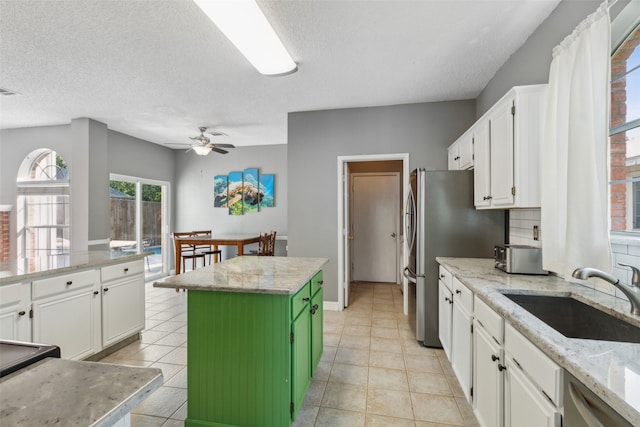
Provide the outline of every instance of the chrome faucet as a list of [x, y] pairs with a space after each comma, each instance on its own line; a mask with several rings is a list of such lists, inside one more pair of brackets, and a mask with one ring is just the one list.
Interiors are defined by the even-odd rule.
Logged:
[[571, 275], [575, 278], [585, 280], [591, 277], [598, 277], [612, 284], [622, 291], [627, 297], [631, 304], [631, 313], [635, 315], [640, 315], [640, 270], [634, 266], [623, 264], [618, 264], [621, 266], [632, 268], [633, 273], [631, 286], [623, 284], [614, 276], [598, 269], [586, 267], [576, 269]]

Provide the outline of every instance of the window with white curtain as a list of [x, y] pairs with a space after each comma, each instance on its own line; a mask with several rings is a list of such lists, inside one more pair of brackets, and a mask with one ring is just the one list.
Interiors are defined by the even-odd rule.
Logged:
[[69, 179], [68, 169], [65, 161], [58, 153], [49, 149], [39, 149], [29, 154], [23, 161], [20, 167], [17, 179], [18, 235], [18, 253], [20, 257], [32, 259], [37, 257], [69, 253], [70, 212]]
[[610, 135], [610, 167], [611, 227], [613, 232], [624, 232], [637, 233], [640, 237], [640, 25], [636, 25], [624, 40], [613, 52], [611, 62], [611, 112]]

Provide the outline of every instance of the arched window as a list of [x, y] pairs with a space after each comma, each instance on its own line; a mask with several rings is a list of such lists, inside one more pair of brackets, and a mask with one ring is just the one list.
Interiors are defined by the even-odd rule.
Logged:
[[69, 175], [67, 166], [63, 158], [57, 153], [50, 149], [38, 149], [29, 154], [23, 161], [19, 169], [17, 178], [18, 196], [17, 204], [18, 208], [17, 216], [18, 228], [18, 256], [30, 259], [37, 257], [69, 253], [69, 226], [70, 212], [69, 195]]

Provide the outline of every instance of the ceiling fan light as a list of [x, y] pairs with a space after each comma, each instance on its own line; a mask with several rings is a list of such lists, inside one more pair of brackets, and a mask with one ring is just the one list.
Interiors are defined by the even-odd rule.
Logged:
[[208, 155], [211, 150], [209, 147], [205, 146], [202, 146], [196, 145], [192, 147], [194, 152], [198, 155], [203, 156], [204, 156]]
[[260, 9], [255, 0], [235, 0], [231, 1], [209, 0], [194, 0], [195, 2], [256, 69], [262, 74], [271, 76], [289, 74], [297, 71], [297, 66]]

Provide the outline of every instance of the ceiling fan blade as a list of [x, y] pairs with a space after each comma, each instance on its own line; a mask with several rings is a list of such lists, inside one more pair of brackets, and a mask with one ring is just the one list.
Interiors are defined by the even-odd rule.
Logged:
[[211, 132], [206, 132], [206, 133], [216, 137], [219, 136], [227, 136], [229, 135], [225, 133], [220, 131], [209, 131]]
[[219, 148], [235, 148], [235, 146], [231, 144], [223, 144], [216, 143], [212, 145]]
[[227, 154], [228, 152], [228, 151], [218, 148], [214, 146], [214, 147], [211, 148], [211, 150], [221, 154]]

